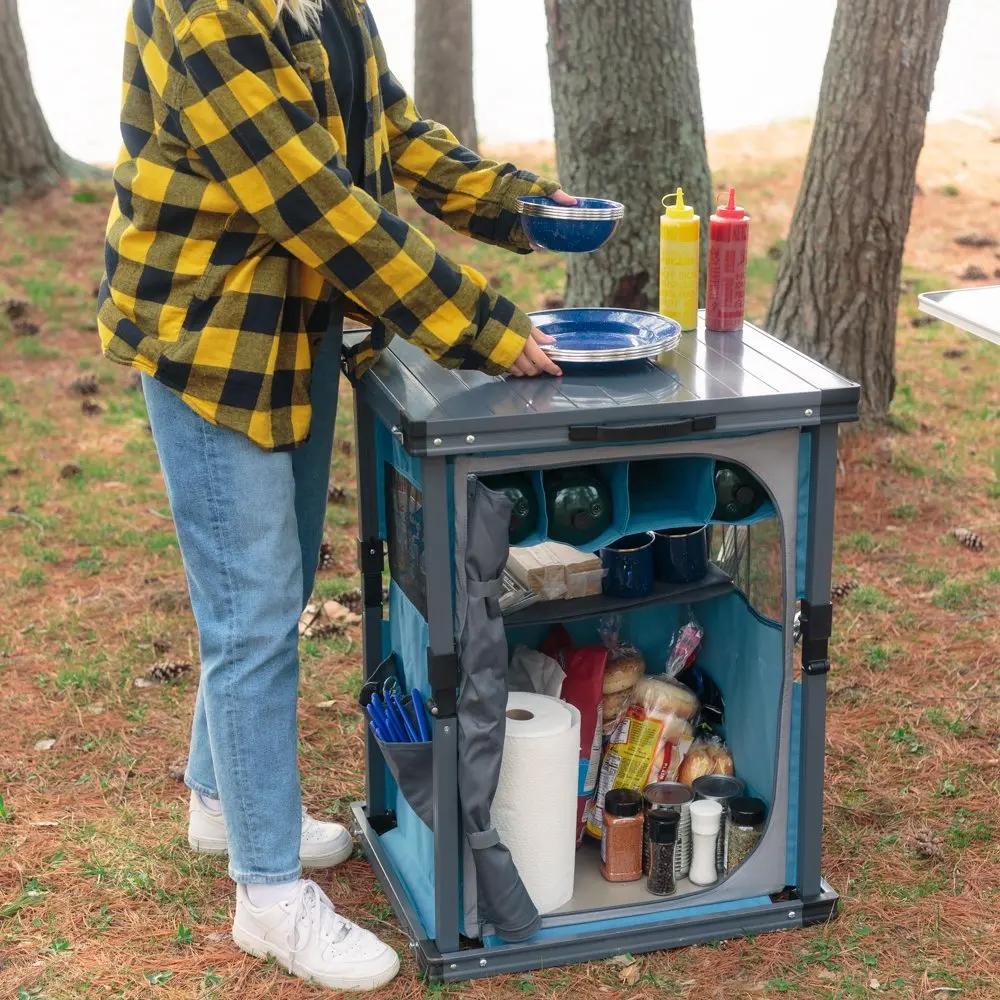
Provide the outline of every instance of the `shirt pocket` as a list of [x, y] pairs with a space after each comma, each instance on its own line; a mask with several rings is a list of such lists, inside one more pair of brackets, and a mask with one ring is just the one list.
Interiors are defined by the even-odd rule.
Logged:
[[309, 85], [320, 123], [329, 129], [331, 120], [335, 119], [339, 122], [339, 111], [325, 49], [321, 40], [309, 38], [291, 45], [296, 69]]

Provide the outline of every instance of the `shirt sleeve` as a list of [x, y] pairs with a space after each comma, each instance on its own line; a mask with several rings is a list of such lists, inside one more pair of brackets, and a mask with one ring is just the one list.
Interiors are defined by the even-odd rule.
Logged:
[[180, 104], [181, 126], [197, 157], [264, 231], [304, 264], [313, 268], [357, 305], [446, 367], [480, 369], [496, 375], [509, 369], [520, 354], [532, 327], [527, 316], [489, 287], [485, 279], [471, 268], [457, 267], [440, 254], [424, 235], [386, 210], [353, 183], [331, 133], [308, 112], [313, 100], [309, 88], [260, 23], [241, 5], [231, 4], [226, 8], [211, 6], [189, 16], [176, 37], [186, 73], [187, 92]]

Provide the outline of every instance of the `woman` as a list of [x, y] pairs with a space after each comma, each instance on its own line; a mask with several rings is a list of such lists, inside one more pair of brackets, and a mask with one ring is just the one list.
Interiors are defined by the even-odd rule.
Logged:
[[400, 964], [392, 949], [342, 917], [316, 884], [300, 879], [301, 866], [333, 866], [349, 857], [353, 845], [343, 826], [315, 821], [302, 810], [296, 757], [297, 619], [311, 593], [321, 540], [334, 426], [344, 314], [369, 320], [373, 332], [346, 352], [349, 373], [364, 373], [394, 334], [406, 337], [443, 365], [525, 376], [559, 371], [544, 355], [528, 318], [470, 268], [453, 266], [425, 237], [395, 216], [394, 182], [410, 190], [422, 206], [460, 232], [522, 252], [529, 250], [515, 214], [518, 195], [546, 193], [572, 205], [556, 184], [474, 156], [442, 126], [422, 120], [389, 69], [365, 0], [133, 0], [127, 35], [122, 122], [124, 148], [115, 172], [116, 199], [109, 225], [98, 325], [106, 356], [139, 369], [182, 552], [200, 638], [202, 668], [186, 780], [191, 792], [189, 839], [193, 849], [229, 854], [229, 875], [238, 884], [233, 939], [252, 955], [272, 956], [290, 972], [334, 988], [375, 989], [393, 978]]

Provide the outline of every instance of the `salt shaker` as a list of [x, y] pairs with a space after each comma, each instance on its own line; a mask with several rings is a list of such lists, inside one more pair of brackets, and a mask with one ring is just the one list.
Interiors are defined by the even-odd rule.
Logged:
[[723, 808], [717, 800], [698, 800], [690, 804], [690, 809], [693, 849], [689, 880], [696, 885], [709, 885], [717, 881], [716, 852]]

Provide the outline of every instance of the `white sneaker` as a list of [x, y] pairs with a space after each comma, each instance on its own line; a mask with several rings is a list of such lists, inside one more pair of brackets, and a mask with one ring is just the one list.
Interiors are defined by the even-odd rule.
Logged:
[[[315, 820], [303, 808], [300, 847], [300, 861], [303, 866], [309, 868], [333, 867], [347, 860], [353, 852], [353, 841], [347, 829], [340, 824]], [[227, 854], [228, 844], [224, 820], [222, 812], [209, 810], [204, 804], [200, 795], [192, 790], [190, 798], [188, 841], [194, 851], [209, 854]]]
[[400, 963], [396, 952], [369, 932], [340, 916], [327, 896], [313, 881], [300, 881], [291, 898], [266, 908], [256, 908], [251, 903], [245, 886], [237, 885], [237, 904], [232, 936], [239, 949], [261, 958], [272, 957], [292, 975], [335, 989], [348, 991], [373, 991], [390, 982], [399, 971]]

